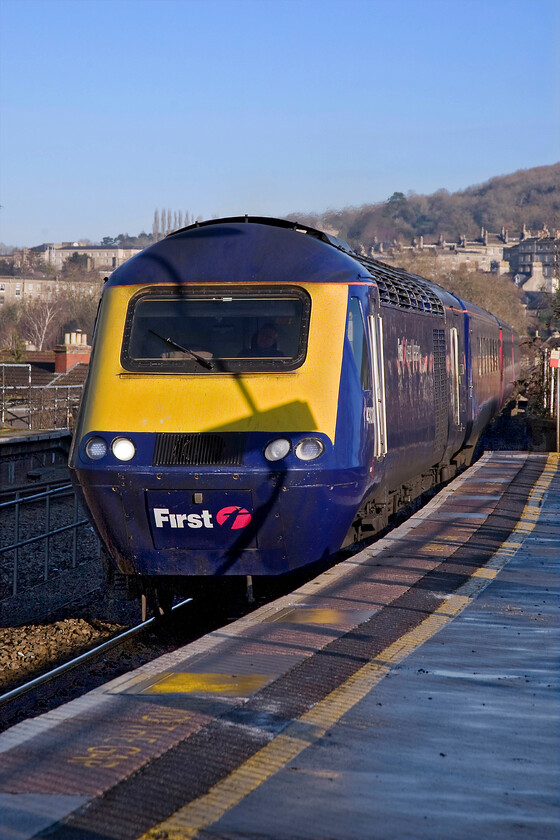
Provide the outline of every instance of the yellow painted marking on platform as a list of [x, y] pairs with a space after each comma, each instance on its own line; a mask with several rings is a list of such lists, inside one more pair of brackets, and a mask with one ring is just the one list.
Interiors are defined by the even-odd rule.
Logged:
[[306, 608], [294, 608], [281, 613], [272, 619], [272, 621], [302, 624], [315, 624], [319, 625], [330, 624], [338, 625], [343, 623], [348, 620], [348, 612], [332, 609]]
[[465, 530], [461, 533], [451, 531], [442, 533], [437, 536], [433, 542], [424, 544], [419, 550], [419, 553], [443, 553], [447, 551], [451, 552], [456, 550], [457, 546], [463, 545], [469, 533], [473, 533], [473, 526], [465, 525]]
[[[361, 668], [345, 682], [298, 719], [289, 725], [284, 731], [227, 777], [212, 787], [207, 793], [180, 809], [173, 815], [143, 835], [139, 840], [154, 840], [163, 836], [168, 840], [187, 840], [214, 823], [309, 746], [320, 738], [379, 683], [395, 665], [400, 663], [459, 614], [489, 582], [492, 576], [484, 573], [486, 567], [480, 567], [457, 592], [445, 599], [438, 609], [412, 630], [406, 633], [386, 648], [373, 660]], [[559, 465], [558, 455], [549, 456], [542, 478], [531, 491], [528, 502], [513, 532], [490, 561], [490, 570], [498, 571], [509, 561], [523, 540], [510, 545], [511, 537], [520, 532], [527, 506], [542, 500]]]
[[251, 674], [188, 673], [167, 673], [147, 688], [143, 690], [142, 694], [181, 694], [208, 693], [232, 696], [248, 696], [266, 685], [272, 679], [271, 675]]
[[483, 567], [476, 570], [472, 575], [472, 577], [477, 577], [484, 578], [490, 580], [494, 579], [499, 571], [492, 569], [485, 568], [487, 567]]
[[472, 533], [472, 527], [465, 523], [463, 532], [445, 532], [438, 538], [446, 541], [455, 542], [459, 542], [463, 544], [468, 533]]
[[185, 733], [185, 725], [190, 723], [193, 717], [191, 712], [181, 710], [157, 708], [141, 716], [138, 721], [131, 721], [120, 726], [117, 732], [112, 732], [95, 743], [83, 747], [81, 751], [70, 756], [67, 760], [69, 764], [77, 765], [82, 768], [107, 769], [115, 768], [124, 763], [136, 762], [140, 754], [152, 749], [154, 745], [163, 745], [168, 741], [170, 733], [174, 733], [181, 726]]
[[419, 551], [419, 553], [444, 553], [449, 551], [453, 549], [453, 546], [447, 543], [430, 543], [423, 546]]

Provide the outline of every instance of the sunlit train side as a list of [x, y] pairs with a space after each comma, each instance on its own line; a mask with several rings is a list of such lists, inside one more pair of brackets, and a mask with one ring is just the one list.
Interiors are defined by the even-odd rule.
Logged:
[[350, 541], [380, 527], [391, 512], [424, 489], [448, 478], [469, 461], [483, 428], [508, 398], [518, 374], [518, 338], [509, 326], [424, 279], [355, 254], [343, 243], [318, 231], [283, 220], [244, 217], [206, 222], [179, 231], [145, 250], [116, 270], [104, 285], [89, 375], [69, 462], [98, 531], [119, 569], [149, 584], [163, 577], [178, 587], [191, 576], [278, 575], [325, 558]]

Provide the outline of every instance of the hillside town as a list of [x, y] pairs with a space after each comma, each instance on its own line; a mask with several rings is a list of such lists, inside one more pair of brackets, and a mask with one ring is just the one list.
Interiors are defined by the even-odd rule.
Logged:
[[524, 225], [520, 233], [511, 235], [505, 228], [498, 233], [492, 233], [482, 227], [479, 238], [472, 239], [462, 236], [458, 242], [449, 242], [443, 236], [434, 241], [427, 241], [422, 237], [405, 246], [397, 242], [387, 248], [381, 243], [371, 248], [371, 255], [397, 265], [401, 255], [407, 252], [416, 254], [429, 253], [448, 268], [453, 269], [463, 265], [469, 269], [500, 275], [509, 274], [517, 286], [525, 293], [543, 293], [552, 294], [560, 285], [560, 230], [550, 232], [547, 228], [530, 232]]

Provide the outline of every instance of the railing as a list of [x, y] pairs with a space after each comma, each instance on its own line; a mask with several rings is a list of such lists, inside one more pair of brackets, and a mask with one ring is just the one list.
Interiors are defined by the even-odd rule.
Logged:
[[31, 386], [30, 381], [25, 384], [15, 384], [7, 382], [4, 367], [15, 368], [29, 368], [29, 365], [0, 365], [1, 372], [0, 381], [0, 422], [13, 428], [34, 430], [45, 429], [68, 429], [72, 427], [74, 413], [79, 405], [84, 385], [64, 385]]
[[70, 484], [31, 495], [17, 495], [15, 499], [0, 504], [0, 566], [1, 576], [0, 597], [14, 596], [52, 578], [57, 573], [75, 569], [78, 565], [78, 555], [82, 563], [85, 556], [99, 558], [101, 549], [99, 542], [82, 512], [72, 486]]

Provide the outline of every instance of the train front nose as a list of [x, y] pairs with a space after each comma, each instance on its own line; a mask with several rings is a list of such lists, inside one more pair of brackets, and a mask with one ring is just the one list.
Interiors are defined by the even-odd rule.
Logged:
[[[146, 575], [279, 575], [318, 560], [339, 549], [351, 521], [359, 496], [359, 484], [336, 466], [334, 447], [328, 436], [317, 432], [286, 434], [253, 433], [195, 434], [111, 434], [95, 432], [81, 443], [78, 477], [99, 531], [122, 572]], [[127, 457], [134, 449], [134, 456], [117, 464], [117, 453]], [[116, 449], [112, 441], [130, 440], [128, 446], [121, 442]]]
[[[317, 559], [338, 547], [348, 526], [344, 516], [328, 519], [328, 506], [340, 508], [340, 483], [332, 471], [333, 447], [327, 436], [316, 433], [289, 436], [254, 433], [225, 435], [215, 447], [227, 464], [201, 464], [198, 452], [198, 463], [182, 467], [165, 463], [165, 469], [145, 490], [145, 514], [154, 551], [167, 560], [167, 565], [179, 564], [183, 574], [281, 574]], [[187, 447], [209, 445], [204, 435], [188, 435], [180, 446], [175, 446], [173, 460]], [[348, 504], [349, 517], [355, 499]]]

